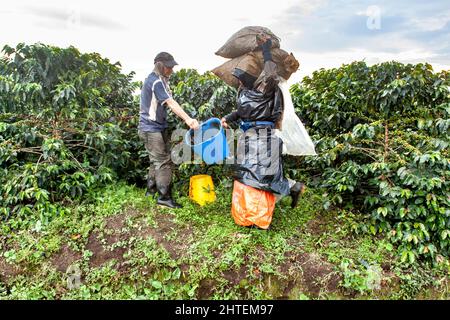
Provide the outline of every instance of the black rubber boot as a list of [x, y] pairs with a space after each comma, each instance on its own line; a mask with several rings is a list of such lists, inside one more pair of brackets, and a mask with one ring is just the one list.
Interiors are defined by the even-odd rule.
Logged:
[[147, 181], [147, 190], [145, 195], [146, 197], [155, 195], [157, 191], [156, 187], [156, 183], [154, 179], [149, 178]]
[[171, 208], [182, 208], [182, 206], [174, 201], [172, 198], [171, 191], [171, 187], [169, 186], [158, 186], [158, 191], [160, 195], [157, 201], [157, 204], [163, 206]]
[[290, 195], [292, 199], [291, 206], [291, 208], [295, 208], [297, 206], [300, 195], [304, 192], [305, 188], [305, 186], [303, 183], [297, 182], [292, 186], [292, 187], [290, 190]]

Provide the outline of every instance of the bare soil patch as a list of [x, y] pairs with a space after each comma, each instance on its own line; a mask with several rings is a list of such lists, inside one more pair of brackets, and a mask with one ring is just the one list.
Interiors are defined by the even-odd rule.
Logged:
[[[167, 251], [172, 259], [177, 260], [187, 253], [190, 245], [193, 231], [190, 226], [181, 226], [176, 224], [173, 220], [172, 216], [164, 213], [157, 213], [155, 217], [156, 227], [146, 227], [141, 230], [140, 235], [143, 236], [150, 236]], [[176, 232], [175, 239], [168, 239], [169, 234], [174, 232]]]
[[17, 266], [9, 263], [2, 257], [0, 257], [0, 281], [6, 281], [9, 279], [21, 274], [22, 273], [21, 269]]
[[56, 269], [61, 272], [66, 272], [68, 268], [72, 265], [77, 261], [81, 260], [82, 256], [80, 252], [77, 252], [73, 250], [66, 244], [60, 249], [60, 251], [53, 255], [52, 259], [51, 260], [52, 265], [55, 266]]

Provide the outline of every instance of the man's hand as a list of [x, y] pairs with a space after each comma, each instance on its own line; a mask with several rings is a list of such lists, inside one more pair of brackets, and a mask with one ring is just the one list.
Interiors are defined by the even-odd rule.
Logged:
[[198, 130], [200, 126], [197, 120], [191, 118], [187, 120], [186, 123], [190, 128], [190, 129], [197, 130]]
[[186, 124], [192, 129], [196, 130], [199, 128], [199, 124], [197, 120], [195, 119], [190, 118], [190, 117], [181, 107], [173, 98], [171, 98], [167, 100], [167, 104], [175, 114], [185, 121]]
[[224, 116], [221, 120], [221, 123], [222, 127], [227, 128], [228, 128], [228, 125]]

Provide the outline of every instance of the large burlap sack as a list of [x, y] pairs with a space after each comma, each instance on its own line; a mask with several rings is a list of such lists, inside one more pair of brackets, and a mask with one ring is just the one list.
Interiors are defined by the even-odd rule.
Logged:
[[232, 73], [235, 68], [239, 68], [248, 73], [256, 78], [258, 78], [263, 68], [263, 61], [256, 56], [254, 52], [252, 52], [233, 59], [226, 62], [212, 70], [211, 71], [229, 85], [233, 87], [238, 88], [239, 86], [239, 82], [236, 77], [233, 76]]
[[256, 39], [256, 35], [261, 34], [265, 34], [272, 39], [272, 48], [280, 48], [280, 40], [272, 31], [265, 27], [257, 26], [248, 26], [243, 28], [231, 36], [231, 37], [215, 54], [225, 58], [231, 58], [231, 59], [239, 57], [255, 50], [258, 46]]
[[[255, 51], [233, 59], [228, 61], [212, 70], [212, 72], [229, 85], [238, 88], [239, 86], [239, 82], [232, 74], [234, 68], [239, 68], [258, 78], [260, 75], [264, 67], [264, 59], [261, 51]], [[292, 53], [290, 54], [283, 50], [278, 48], [271, 49], [273, 59], [277, 66], [277, 74], [284, 79], [288, 80], [292, 74], [297, 71], [299, 67], [299, 63], [295, 58]]]
[[[287, 80], [289, 79], [291, 75], [299, 69], [300, 64], [291, 52], [290, 54], [282, 49], [278, 48], [271, 49], [272, 57], [273, 61], [277, 64], [277, 74], [284, 79]], [[252, 53], [257, 57], [260, 62], [263, 63], [263, 56], [262, 51], [256, 51]]]

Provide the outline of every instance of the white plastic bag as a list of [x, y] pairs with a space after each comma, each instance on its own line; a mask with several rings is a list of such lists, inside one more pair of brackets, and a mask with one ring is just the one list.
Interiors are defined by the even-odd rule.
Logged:
[[316, 155], [315, 149], [314, 145], [303, 124], [296, 114], [287, 82], [284, 80], [279, 83], [279, 86], [282, 91], [284, 103], [284, 114], [282, 122], [282, 130], [276, 130], [276, 134], [283, 142], [283, 154], [287, 154], [297, 156]]

